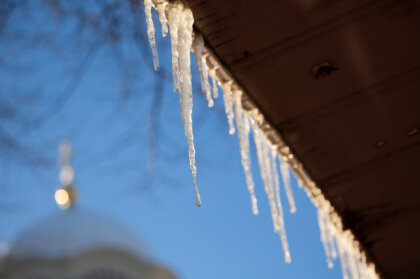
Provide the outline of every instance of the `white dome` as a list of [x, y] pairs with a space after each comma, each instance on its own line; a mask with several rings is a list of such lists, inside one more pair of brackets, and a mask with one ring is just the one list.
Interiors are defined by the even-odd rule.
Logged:
[[55, 215], [41, 222], [20, 234], [12, 244], [9, 256], [15, 258], [23, 259], [34, 258], [63, 258], [76, 256], [85, 252], [100, 249], [107, 249], [127, 252], [140, 257], [145, 258], [144, 248], [138, 239], [133, 233], [118, 222], [108, 217], [74, 208], [70, 210], [62, 211]]

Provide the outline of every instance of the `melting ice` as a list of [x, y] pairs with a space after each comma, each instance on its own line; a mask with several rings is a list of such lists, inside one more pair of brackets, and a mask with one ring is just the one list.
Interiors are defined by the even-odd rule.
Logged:
[[[153, 55], [154, 70], [159, 70], [159, 62], [155, 38], [155, 31], [151, 12], [152, 6], [159, 12], [159, 20], [162, 26], [162, 35], [166, 36], [169, 27], [171, 42], [173, 84], [175, 92], [180, 92], [181, 113], [188, 145], [190, 165], [192, 173], [197, 206], [202, 206], [196, 180], [197, 172], [195, 161], [195, 151], [193, 139], [192, 112], [193, 105], [192, 94], [190, 51], [193, 50], [200, 78], [202, 92], [206, 94], [209, 108], [213, 106], [214, 102], [213, 98], [218, 98], [218, 84], [221, 85], [230, 134], [237, 132], [239, 140], [241, 160], [251, 201], [251, 207], [254, 214], [258, 214], [257, 200], [255, 195], [249, 151], [250, 146], [249, 136], [252, 129], [257, 152], [258, 162], [273, 221], [274, 231], [279, 234], [286, 263], [291, 261], [288, 245], [280, 195], [279, 168], [291, 212], [295, 212], [296, 208], [291, 187], [288, 164], [279, 158], [277, 147], [272, 145], [260, 126], [261, 114], [256, 108], [258, 116], [252, 115], [252, 109], [245, 110], [242, 103], [243, 93], [230, 77], [221, 78], [217, 73], [222, 67], [215, 62], [209, 63], [209, 59], [214, 57], [205, 49], [203, 37], [199, 34], [193, 34], [193, 16], [191, 10], [180, 1], [153, 0], [144, 0], [148, 36]], [[334, 259], [339, 256], [342, 268], [343, 278], [379, 279], [373, 265], [367, 262], [366, 255], [361, 251], [358, 243], [351, 232], [342, 228], [341, 219], [312, 181], [308, 180], [302, 181], [305, 176], [299, 175], [298, 180], [299, 187], [303, 187], [318, 209], [318, 219], [321, 238], [327, 259], [328, 266], [332, 267]], [[234, 121], [236, 117], [236, 130]]]

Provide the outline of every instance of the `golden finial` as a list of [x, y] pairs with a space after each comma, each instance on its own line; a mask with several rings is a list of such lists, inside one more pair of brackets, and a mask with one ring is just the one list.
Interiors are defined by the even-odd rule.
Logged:
[[59, 149], [60, 163], [61, 168], [59, 176], [59, 181], [60, 179], [61, 186], [55, 193], [55, 200], [58, 206], [63, 210], [68, 209], [73, 206], [76, 196], [76, 190], [73, 184], [74, 175], [75, 175], [74, 171], [70, 164], [71, 154], [72, 156], [72, 149], [70, 141], [63, 141], [60, 145]]

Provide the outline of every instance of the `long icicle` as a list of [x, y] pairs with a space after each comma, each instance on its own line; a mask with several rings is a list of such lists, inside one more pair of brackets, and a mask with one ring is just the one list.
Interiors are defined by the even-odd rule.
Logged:
[[[159, 62], [155, 39], [155, 31], [151, 11], [152, 6], [159, 11], [159, 19], [162, 24], [162, 35], [167, 34], [167, 21], [169, 24], [171, 37], [172, 67], [175, 92], [180, 91], [185, 92], [180, 97], [184, 127], [187, 139], [190, 158], [190, 165], [193, 176], [197, 205], [201, 204], [196, 181], [195, 152], [193, 141], [191, 116], [192, 110], [192, 99], [190, 61], [188, 57], [188, 71], [185, 71], [185, 62], [179, 62], [179, 52], [185, 49], [178, 45], [186, 43], [178, 38], [181, 33], [178, 26], [186, 27], [183, 22], [187, 18], [188, 25], [191, 26], [193, 21], [191, 10], [179, 0], [144, 0], [148, 36], [150, 45], [152, 49], [155, 70], [159, 70]], [[343, 271], [343, 277], [355, 279], [360, 278], [378, 279], [374, 264], [367, 262], [366, 254], [360, 250], [360, 243], [354, 239], [354, 235], [349, 230], [343, 230], [340, 218], [302, 167], [300, 163], [295, 159], [286, 145], [277, 151], [283, 160], [284, 158], [297, 175], [299, 188], [303, 185], [311, 200], [322, 212], [329, 252], [332, 259], [339, 255]], [[284, 226], [283, 215], [281, 204], [277, 200], [278, 180], [276, 183], [277, 162], [271, 155], [271, 161], [266, 159], [270, 156], [271, 144], [278, 146], [285, 145], [280, 136], [268, 139], [264, 136], [269, 134], [272, 129], [268, 124], [264, 131], [260, 130], [261, 144], [256, 143], [258, 152], [258, 145], [262, 146], [259, 152], [265, 162], [261, 164], [259, 159], [260, 168], [266, 168], [262, 172], [265, 188], [270, 201], [274, 200], [273, 221], [276, 232], [280, 233], [280, 227]], [[229, 133], [234, 133], [235, 129], [233, 123], [234, 114], [231, 96], [231, 86], [237, 87], [234, 81], [208, 49], [204, 48], [201, 59], [203, 64], [203, 71], [207, 70], [212, 79], [213, 91], [213, 97], [217, 99], [217, 81], [223, 89], [223, 97], [229, 125]], [[245, 131], [249, 130], [249, 121], [258, 128], [266, 125], [264, 118], [252, 102], [245, 99], [246, 106], [242, 108], [242, 99], [241, 104], [242, 122], [245, 126]], [[290, 183], [284, 183], [291, 211], [295, 208], [293, 198]], [[185, 41], [191, 45], [192, 32], [187, 31], [189, 38]], [[191, 16], [184, 17], [183, 10], [188, 9]], [[184, 78], [188, 78], [189, 82], [185, 82]], [[206, 90], [211, 87], [209, 82]], [[188, 30], [193, 29], [189, 26]], [[186, 58], [187, 54], [182, 57]]]
[[270, 155], [268, 151], [267, 145], [262, 136], [259, 132], [259, 139], [261, 151], [262, 167], [265, 174], [265, 183], [266, 192], [269, 202], [270, 207], [272, 214], [274, 225], [274, 230], [276, 233], [280, 233], [282, 229], [281, 227], [280, 220], [278, 214], [278, 209], [276, 205], [275, 198], [273, 183], [273, 177], [270, 159]]
[[[279, 176], [277, 171], [277, 167], [275, 154], [273, 156], [273, 152], [275, 153], [275, 152], [274, 148], [271, 153], [271, 160], [273, 161], [272, 165], [275, 167], [273, 167], [274, 171], [273, 176], [274, 188], [275, 200], [277, 208], [282, 208], [282, 206], [280, 194], [280, 189]], [[260, 141], [262, 141], [261, 132], [262, 131], [258, 131], [259, 135]]]
[[275, 195], [277, 208], [278, 212], [279, 223], [280, 229], [279, 233], [281, 240], [284, 254], [286, 263], [290, 263], [291, 262], [291, 258], [290, 253], [284, 221], [284, 217], [282, 205], [280, 197], [280, 187], [277, 163], [276, 158], [277, 160], [277, 153], [275, 149], [271, 148], [271, 163], [273, 175], [272, 174]]
[[196, 178], [197, 171], [195, 161], [195, 152], [193, 136], [192, 117], [193, 99], [192, 93], [191, 70], [190, 52], [192, 43], [192, 36], [193, 16], [191, 10], [185, 7], [182, 12], [182, 16], [178, 32], [179, 36], [178, 48], [179, 58], [178, 62], [179, 80], [180, 99], [182, 118], [184, 125], [185, 134], [187, 139], [189, 154], [190, 166], [193, 178], [197, 207], [201, 207], [201, 201], [197, 185]]
[[260, 174], [263, 181], [265, 191], [269, 202], [271, 214], [272, 215], [274, 231], [277, 232], [279, 229], [279, 227], [277, 215], [277, 210], [276, 212], [275, 207], [272, 202], [275, 199], [271, 200], [270, 197], [270, 190], [268, 186], [268, 178], [267, 171], [266, 162], [264, 159], [264, 153], [263, 144], [260, 133], [259, 129], [256, 127], [254, 123], [253, 124], [253, 128], [254, 142], [256, 146], [257, 152], [257, 156], [260, 169]]
[[255, 188], [253, 179], [252, 174], [250, 158], [249, 151], [250, 148], [249, 139], [250, 126], [248, 118], [243, 114], [241, 102], [241, 91], [234, 91], [235, 95], [233, 96], [236, 115], [236, 124], [240, 147], [241, 160], [245, 175], [247, 187], [250, 194], [252, 209], [253, 214], [258, 215], [258, 208], [257, 201], [254, 188]]
[[159, 61], [157, 49], [155, 39], [155, 30], [151, 12], [152, 6], [152, 1], [150, 0], [144, 0], [145, 11], [146, 17], [147, 32], [150, 46], [152, 50], [153, 56], [154, 67], [155, 71], [159, 71]]
[[259, 162], [261, 176], [264, 184], [264, 189], [266, 193], [269, 204], [273, 222], [274, 230], [280, 237], [285, 258], [285, 262], [290, 263], [291, 259], [287, 239], [284, 222], [283, 212], [280, 199], [280, 191], [279, 193], [280, 186], [278, 180], [277, 166], [276, 161], [272, 158], [271, 148], [268, 144], [267, 139], [264, 138], [261, 131], [255, 123], [253, 123], [254, 140], [257, 150], [258, 164]]

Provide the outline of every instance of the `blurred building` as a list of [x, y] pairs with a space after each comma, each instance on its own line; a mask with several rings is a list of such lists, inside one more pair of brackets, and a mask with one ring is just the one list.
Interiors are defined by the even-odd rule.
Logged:
[[148, 258], [143, 247], [136, 236], [129, 230], [114, 220], [107, 217], [73, 208], [74, 209], [62, 211], [20, 234], [12, 243], [10, 250], [0, 263], [0, 278], [5, 279], [136, 279], [140, 278], [149, 279], [171, 279], [176, 278], [170, 271], [155, 264]]

